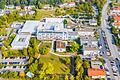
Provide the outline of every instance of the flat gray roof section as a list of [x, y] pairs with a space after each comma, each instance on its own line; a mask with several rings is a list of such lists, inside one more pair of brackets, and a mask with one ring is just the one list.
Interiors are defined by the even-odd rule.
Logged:
[[12, 48], [15, 49], [20, 49], [27, 48], [28, 47], [31, 35], [29, 34], [30, 35], [26, 34], [27, 35], [23, 34], [17, 34], [12, 43], [11, 44]]
[[37, 21], [29, 20], [27, 21], [26, 21], [21, 31], [21, 33], [30, 33], [31, 34], [36, 31], [36, 30], [38, 26], [40, 21]]

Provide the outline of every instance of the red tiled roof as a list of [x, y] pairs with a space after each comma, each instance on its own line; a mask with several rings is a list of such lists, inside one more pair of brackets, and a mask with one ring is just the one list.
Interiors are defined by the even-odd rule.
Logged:
[[71, 2], [68, 4], [75, 4], [75, 2]]
[[115, 21], [119, 21], [120, 20], [120, 16], [118, 15], [113, 15], [113, 17]]
[[65, 42], [60, 41], [56, 41], [56, 48], [65, 48], [66, 47]]
[[120, 25], [120, 22], [114, 22], [114, 25]]
[[113, 10], [120, 10], [120, 6], [118, 7], [113, 8]]
[[88, 71], [88, 76], [105, 76], [105, 74], [106, 76], [105, 69], [92, 68], [89, 68]]

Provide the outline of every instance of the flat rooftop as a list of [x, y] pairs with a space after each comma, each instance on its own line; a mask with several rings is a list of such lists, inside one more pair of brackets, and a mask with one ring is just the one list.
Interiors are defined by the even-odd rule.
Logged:
[[91, 61], [91, 67], [94, 68], [103, 69], [102, 62], [98, 61]]
[[102, 76], [106, 76], [105, 70], [103, 69], [90, 68], [88, 70], [88, 76], [99, 76], [97, 77]]
[[63, 23], [64, 19], [65, 18], [44, 18], [43, 21], [47, 23], [52, 23], [50, 22], [54, 23], [52, 22], [57, 23]]
[[12, 43], [11, 42], [11, 46], [28, 46], [29, 44], [29, 42], [31, 35], [26, 35], [28, 34], [24, 35], [26, 34], [17, 34]]
[[35, 21], [30, 20], [26, 21], [21, 31], [21, 33], [30, 33], [30, 34], [34, 32], [37, 28], [40, 21]]
[[89, 45], [85, 46], [86, 45], [83, 46], [84, 50], [89, 51], [99, 51], [98, 47], [93, 45]]
[[97, 41], [97, 39], [95, 37], [91, 36], [80, 36], [80, 40], [83, 41]]
[[88, 28], [84, 27], [85, 28], [75, 28], [75, 31], [84, 32], [94, 32], [96, 31], [92, 28]]

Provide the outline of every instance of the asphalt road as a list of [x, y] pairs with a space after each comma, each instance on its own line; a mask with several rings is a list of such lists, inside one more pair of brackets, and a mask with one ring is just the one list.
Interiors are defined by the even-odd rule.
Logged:
[[108, 19], [107, 10], [108, 3], [107, 2], [103, 8], [102, 13], [102, 18], [101, 27], [104, 32], [105, 32], [106, 38], [108, 45], [109, 48], [111, 53], [112, 53], [111, 57], [115, 59], [116, 58], [120, 59], [119, 58], [119, 53], [116, 46], [113, 44], [112, 43], [112, 35], [108, 29], [110, 26], [108, 25], [107, 24], [106, 20]]
[[[108, 67], [110, 75], [111, 80], [119, 80], [119, 77], [118, 76], [114, 76], [113, 73], [112, 67], [110, 63], [110, 59], [112, 58], [114, 61], [116, 57], [117, 58], [119, 59], [119, 54], [117, 48], [113, 43], [112, 45], [112, 35], [110, 31], [107, 29], [111, 26], [107, 25], [106, 19], [107, 21], [108, 17], [107, 12], [107, 7], [110, 1], [111, 0], [107, 0], [107, 2], [104, 6], [102, 12], [102, 17], [101, 22], [102, 20], [101, 25], [101, 26], [99, 30], [100, 36], [100, 41], [102, 44], [102, 52], [104, 53], [103, 56]], [[105, 40], [103, 40], [103, 35], [101, 34], [102, 32], [101, 31], [102, 29], [105, 33], [106, 39], [109, 49], [111, 53], [111, 57], [110, 57], [107, 56], [105, 46], [107, 44], [103, 44], [105, 43]]]
[[99, 43], [101, 44], [102, 48], [101, 49], [102, 55], [105, 61], [106, 66], [107, 64], [108, 71], [110, 74], [110, 78], [112, 79], [113, 78], [114, 80], [113, 70], [112, 72], [112, 67], [111, 67], [109, 59], [106, 53], [107, 53], [107, 51], [105, 47], [105, 42], [103, 38], [102, 29], [100, 28], [98, 29], [99, 35]]

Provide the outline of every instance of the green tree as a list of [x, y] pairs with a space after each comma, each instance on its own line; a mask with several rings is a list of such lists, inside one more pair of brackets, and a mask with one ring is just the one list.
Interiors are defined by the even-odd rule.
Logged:
[[39, 74], [40, 79], [46, 80], [48, 77], [47, 75], [49, 74], [53, 74], [54, 68], [54, 67], [51, 63], [47, 63], [43, 65], [39, 73], [40, 75]]
[[39, 49], [40, 54], [44, 55], [49, 53], [50, 49], [47, 47], [45, 46]]
[[86, 75], [84, 79], [86, 80], [90, 80], [91, 79], [87, 76]]
[[74, 80], [74, 76], [72, 74], [70, 77], [70, 80]]
[[29, 68], [31, 72], [35, 73], [34, 72], [38, 69], [38, 61], [36, 59], [35, 63], [31, 64]]
[[4, 9], [5, 7], [5, 3], [6, 2], [2, 1], [0, 3], [0, 9]]
[[66, 27], [67, 23], [68, 23], [66, 19], [62, 22], [64, 23], [64, 27]]
[[73, 41], [71, 45], [67, 47], [67, 52], [77, 52], [79, 48], [80, 47], [78, 43], [74, 42]]
[[90, 64], [88, 60], [85, 60], [83, 63], [83, 67], [86, 68], [90, 68]]
[[24, 56], [28, 56], [28, 53], [26, 48], [23, 49], [23, 54]]
[[63, 80], [68, 80], [68, 75], [65, 75], [65, 79]]

